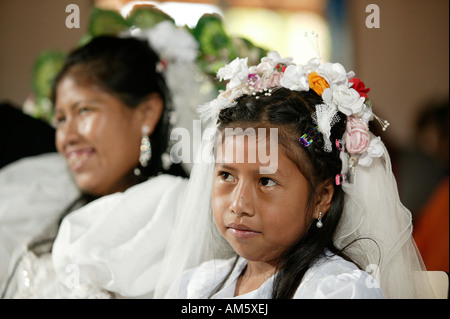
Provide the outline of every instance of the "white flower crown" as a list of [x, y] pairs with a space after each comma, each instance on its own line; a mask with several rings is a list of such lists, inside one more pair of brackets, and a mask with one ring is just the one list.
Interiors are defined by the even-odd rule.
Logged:
[[[257, 99], [259, 93], [270, 95], [274, 88], [283, 87], [293, 91], [305, 91], [314, 90], [323, 100], [324, 104], [316, 105], [316, 112], [312, 116], [313, 120], [317, 125], [317, 129], [324, 137], [324, 151], [331, 151], [332, 143], [329, 139], [331, 127], [340, 119], [337, 115], [338, 110], [347, 116], [346, 131], [340, 142], [336, 141], [338, 147], [350, 156], [345, 159], [341, 156], [345, 168], [351, 168], [356, 164], [367, 166], [371, 165], [373, 158], [382, 156], [384, 151], [379, 137], [375, 137], [369, 133], [368, 123], [374, 118], [378, 120], [384, 131], [390, 124], [373, 114], [370, 100], [366, 97], [369, 90], [358, 78], [354, 78], [354, 72], [346, 72], [345, 68], [339, 63], [328, 63], [320, 64], [319, 58], [313, 58], [305, 65], [298, 65], [293, 63], [291, 58], [282, 58], [278, 52], [272, 51], [256, 66], [248, 66], [247, 58], [237, 58], [216, 73], [220, 81], [229, 80], [225, 88], [215, 100], [203, 105], [198, 109], [202, 121], [217, 120], [220, 110], [236, 105], [236, 99], [244, 95], [254, 95]], [[312, 139], [307, 140], [309, 131], [299, 139], [306, 141], [303, 145], [307, 146], [311, 143]], [[337, 185], [346, 179], [346, 175], [337, 176]]]

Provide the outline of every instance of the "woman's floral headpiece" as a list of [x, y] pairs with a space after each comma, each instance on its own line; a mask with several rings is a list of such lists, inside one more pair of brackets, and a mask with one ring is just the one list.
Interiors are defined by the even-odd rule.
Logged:
[[[236, 99], [244, 95], [253, 95], [258, 99], [260, 94], [270, 95], [273, 89], [282, 87], [295, 91], [304, 91], [313, 90], [322, 98], [324, 103], [316, 106], [316, 112], [311, 116], [318, 130], [324, 137], [324, 150], [330, 152], [334, 143], [346, 156], [341, 156], [345, 168], [351, 168], [355, 165], [370, 166], [374, 157], [380, 157], [384, 151], [379, 137], [369, 134], [369, 121], [375, 118], [379, 121], [384, 131], [390, 124], [373, 114], [371, 104], [367, 94], [369, 90], [361, 80], [354, 77], [354, 72], [347, 72], [340, 63], [328, 63], [320, 64], [319, 58], [314, 58], [304, 65], [293, 64], [292, 58], [281, 58], [278, 52], [272, 51], [256, 66], [248, 66], [247, 58], [237, 58], [216, 73], [220, 81], [229, 80], [225, 88], [216, 99], [200, 107], [199, 112], [203, 121], [216, 120], [220, 110], [236, 105]], [[330, 129], [339, 120], [338, 111], [347, 116], [346, 131], [340, 141], [330, 141]], [[299, 139], [306, 148], [314, 140], [310, 133], [316, 134], [318, 132], [308, 132]], [[339, 185], [347, 177], [342, 174], [336, 177]]]

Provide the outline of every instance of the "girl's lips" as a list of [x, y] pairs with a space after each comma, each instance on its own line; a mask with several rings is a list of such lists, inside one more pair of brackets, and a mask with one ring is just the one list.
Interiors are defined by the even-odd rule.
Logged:
[[243, 224], [239, 224], [233, 223], [227, 226], [228, 231], [235, 237], [239, 239], [245, 239], [257, 236], [262, 232], [256, 231], [247, 226]]
[[81, 150], [71, 151], [66, 153], [66, 159], [68, 164], [72, 171], [77, 171], [81, 169], [94, 152], [94, 150], [92, 149], [83, 149]]

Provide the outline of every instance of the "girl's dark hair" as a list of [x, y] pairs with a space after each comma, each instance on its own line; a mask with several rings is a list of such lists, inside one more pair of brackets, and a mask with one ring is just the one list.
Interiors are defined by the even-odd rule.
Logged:
[[[157, 69], [157, 65], [160, 60], [158, 56], [145, 41], [134, 38], [121, 38], [109, 36], [94, 37], [89, 43], [70, 52], [62, 69], [54, 81], [51, 98], [54, 105], [56, 100], [56, 88], [63, 77], [70, 73], [75, 75], [78, 82], [84, 84], [97, 86], [119, 99], [128, 107], [135, 108], [152, 93], [158, 93], [164, 103], [164, 111], [153, 133], [150, 137], [152, 148], [152, 158], [146, 167], [140, 166], [142, 181], [163, 171], [161, 156], [166, 150], [168, 146], [169, 130], [169, 118], [171, 102], [169, 92], [164, 79]], [[174, 169], [176, 175], [187, 176], [183, 170]]]
[[[238, 99], [235, 106], [222, 110], [219, 115], [218, 121], [219, 131], [227, 127], [277, 127], [279, 142], [288, 156], [297, 166], [309, 182], [308, 211], [312, 214], [317, 196], [318, 186], [327, 181], [333, 182], [336, 175], [340, 174], [342, 165], [339, 155], [339, 150], [335, 147], [329, 152], [324, 151], [323, 135], [319, 134], [308, 147], [301, 146], [299, 139], [303, 134], [307, 133], [316, 126], [312, 119], [316, 105], [324, 103], [320, 96], [312, 90], [300, 92], [293, 91], [283, 88], [273, 90], [270, 96], [260, 95], [258, 99], [254, 96], [244, 96]], [[331, 206], [323, 218], [323, 227], [319, 229], [315, 226], [309, 227], [306, 235], [286, 251], [279, 259], [278, 271], [275, 277], [272, 298], [292, 298], [310, 264], [327, 249], [349, 260], [345, 255], [334, 246], [332, 236], [342, 214], [344, 202], [344, 193], [340, 186], [335, 186]], [[331, 129], [331, 138], [332, 143], [344, 135], [346, 115], [338, 112], [340, 119]]]

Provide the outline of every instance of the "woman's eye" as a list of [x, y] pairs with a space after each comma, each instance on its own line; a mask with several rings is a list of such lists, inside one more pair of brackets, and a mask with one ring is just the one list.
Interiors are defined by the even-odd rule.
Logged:
[[231, 182], [234, 181], [234, 177], [230, 173], [222, 171], [222, 172], [219, 173], [219, 175], [222, 179], [222, 180]]
[[81, 107], [81, 109], [80, 107], [78, 111], [80, 115], [81, 114], [82, 114], [87, 112], [91, 110], [89, 107]]
[[66, 118], [63, 116], [55, 116], [52, 121], [52, 125], [55, 127], [57, 127], [62, 124], [64, 123]]
[[265, 177], [264, 177], [260, 179], [260, 184], [263, 186], [271, 187], [272, 186], [276, 186], [277, 184], [276, 182], [269, 178]]

